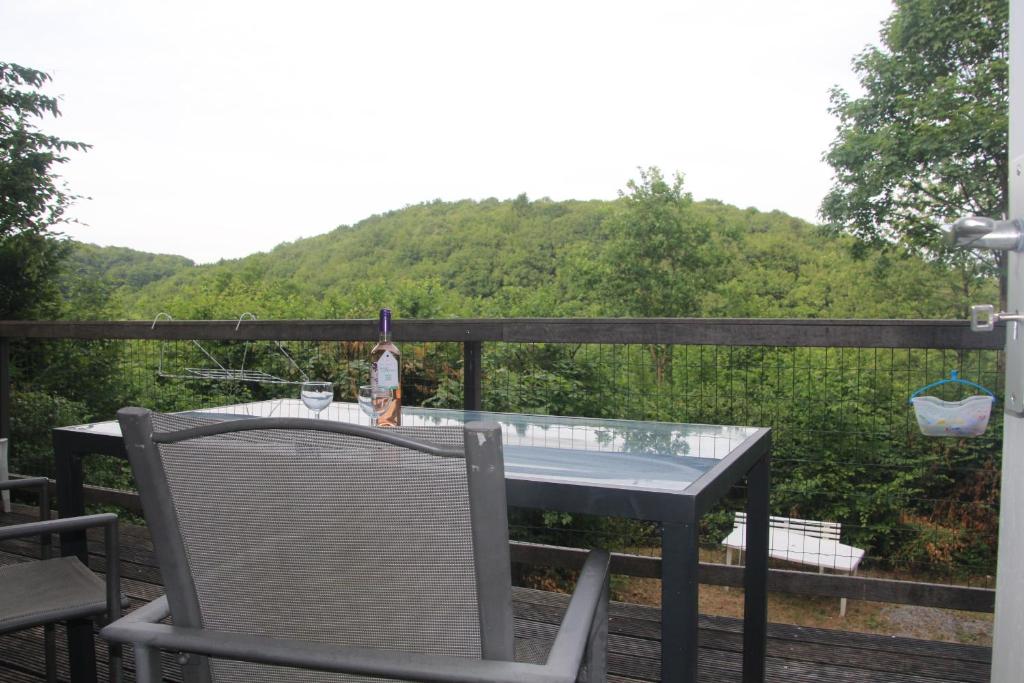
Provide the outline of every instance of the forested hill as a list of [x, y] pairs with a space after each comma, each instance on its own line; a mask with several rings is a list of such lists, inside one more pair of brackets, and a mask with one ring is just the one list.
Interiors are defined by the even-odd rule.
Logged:
[[139, 288], [152, 282], [166, 278], [180, 271], [194, 267], [194, 262], [182, 256], [149, 253], [121, 247], [101, 247], [91, 244], [75, 242], [72, 247], [67, 264], [68, 269], [81, 276], [97, 280], [102, 280], [115, 287]]
[[175, 273], [193, 268], [196, 264], [183, 256], [148, 253], [121, 247], [103, 247], [69, 240], [64, 243], [66, 256], [54, 269], [59, 273], [54, 282], [61, 294], [54, 307], [46, 309], [45, 316], [69, 319], [114, 319], [128, 317], [122, 302], [125, 297], [130, 298], [148, 284], [168, 279]]
[[[178, 319], [231, 318], [249, 310], [262, 319], [372, 317], [380, 306], [392, 306], [397, 317], [520, 316], [944, 317], [959, 316], [971, 292], [948, 271], [914, 258], [895, 255], [852, 257], [849, 239], [826, 235], [817, 227], [782, 213], [740, 209], [714, 201], [692, 203], [686, 196], [658, 197], [657, 193], [608, 201], [496, 200], [425, 203], [378, 215], [323, 235], [280, 245], [269, 252], [198, 267], [177, 256], [134, 260], [119, 273], [109, 309], [120, 317], [147, 320], [164, 310]], [[89, 247], [78, 249], [75, 260], [116, 264], [128, 251]], [[973, 283], [969, 290], [991, 287], [991, 283]]]

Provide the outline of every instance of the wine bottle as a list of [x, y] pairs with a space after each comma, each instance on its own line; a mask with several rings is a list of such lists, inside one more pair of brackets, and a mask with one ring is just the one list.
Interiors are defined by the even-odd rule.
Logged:
[[401, 425], [401, 355], [399, 349], [391, 342], [391, 313], [390, 309], [385, 308], [380, 310], [379, 321], [379, 342], [372, 348], [370, 356], [370, 381], [371, 385], [395, 390], [395, 398], [390, 407], [379, 417], [378, 426], [385, 427], [395, 427]]

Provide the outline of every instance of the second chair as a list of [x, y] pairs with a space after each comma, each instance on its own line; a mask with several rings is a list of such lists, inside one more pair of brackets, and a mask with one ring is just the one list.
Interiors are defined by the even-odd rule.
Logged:
[[[0, 565], [0, 634], [42, 625], [44, 630], [45, 669], [47, 681], [57, 681], [57, 664], [54, 626], [57, 622], [97, 617], [112, 620], [119, 618], [123, 599], [120, 593], [118, 538], [118, 517], [109, 513], [49, 520], [48, 479], [40, 477], [0, 482], [0, 490], [23, 488], [38, 488], [40, 521], [0, 527], [0, 541], [30, 537], [39, 537], [41, 561]], [[84, 530], [101, 526], [105, 529], [106, 580], [101, 579], [76, 557], [70, 556], [54, 558], [50, 556], [51, 536], [56, 533]], [[121, 645], [114, 642], [109, 649], [109, 679], [113, 682], [121, 680]]]

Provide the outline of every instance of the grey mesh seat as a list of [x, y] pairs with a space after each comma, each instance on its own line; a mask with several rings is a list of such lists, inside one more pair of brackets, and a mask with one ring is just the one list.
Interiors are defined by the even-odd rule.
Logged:
[[[121, 602], [119, 568], [117, 516], [109, 513], [50, 520], [47, 478], [24, 478], [0, 483], [0, 490], [34, 487], [39, 489], [40, 521], [0, 527], [0, 541], [38, 536], [41, 544], [41, 560], [0, 566], [0, 635], [32, 627], [43, 625], [46, 675], [48, 681], [56, 681], [55, 623], [72, 619], [104, 617], [114, 620], [120, 617]], [[51, 534], [102, 526], [105, 531], [106, 581], [100, 578], [75, 557], [50, 557]], [[111, 681], [121, 681], [121, 645], [113, 642], [110, 647], [109, 676]]]
[[[275, 418], [227, 420], [191, 415], [162, 415], [127, 407], [117, 413], [164, 581], [167, 595], [103, 629], [102, 637], [135, 645], [138, 681], [160, 680], [160, 649], [189, 653], [182, 668], [184, 681], [355, 681], [382, 680], [549, 682], [605, 680], [609, 555], [592, 551], [546, 663], [515, 662], [506, 504], [500, 427], [475, 422], [464, 427], [375, 429], [322, 420]], [[156, 623], [170, 615], [173, 625]]]

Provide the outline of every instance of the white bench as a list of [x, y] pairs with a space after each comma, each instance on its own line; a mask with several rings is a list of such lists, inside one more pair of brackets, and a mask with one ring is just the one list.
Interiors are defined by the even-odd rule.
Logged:
[[[864, 555], [865, 550], [840, 543], [841, 523], [771, 516], [769, 520], [769, 556], [776, 559], [819, 567], [819, 574], [827, 569], [856, 576], [857, 568]], [[732, 550], [742, 553], [746, 546], [746, 513], [736, 512], [733, 531], [721, 542], [726, 546], [726, 564], [732, 564]], [[848, 599], [842, 597], [840, 615], [845, 616]]]

